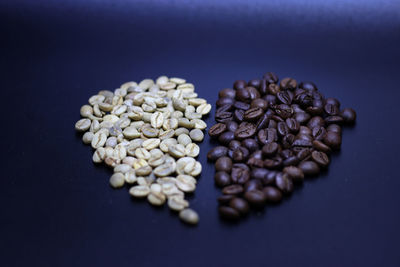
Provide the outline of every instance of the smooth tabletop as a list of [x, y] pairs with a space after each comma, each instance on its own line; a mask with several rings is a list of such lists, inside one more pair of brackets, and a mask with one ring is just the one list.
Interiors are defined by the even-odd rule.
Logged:
[[[0, 3], [2, 122], [1, 138], [3, 142], [2, 171], [0, 182], [0, 266], [337, 266], [400, 266], [398, 243], [400, 239], [399, 105], [400, 35], [400, 4], [395, 1], [303, 1], [155, 1], [26, 1], [17, 0]], [[202, 142], [200, 160], [204, 167], [196, 192], [190, 199], [191, 206], [201, 215], [198, 227], [187, 227], [167, 207], [153, 208], [145, 201], [132, 200], [126, 189], [114, 190], [109, 186], [110, 169], [92, 164], [92, 149], [82, 143], [80, 135], [75, 133], [74, 124], [80, 118], [79, 109], [90, 96], [103, 89], [113, 90], [126, 81], [153, 78], [163, 75], [182, 77], [195, 84], [197, 93], [214, 105], [218, 90], [232, 86], [236, 79], [260, 78], [266, 71], [272, 71], [283, 77], [314, 81], [325, 96], [339, 98], [343, 107], [352, 107], [358, 112], [357, 125], [344, 129], [342, 150], [333, 157], [328, 171], [317, 178], [308, 180], [278, 206], [268, 206], [261, 212], [254, 212], [238, 224], [223, 223], [218, 216], [216, 199], [220, 192], [213, 184], [214, 166], [206, 161], [206, 153], [213, 146], [208, 137]], [[214, 108], [206, 121], [209, 126], [213, 124]]]

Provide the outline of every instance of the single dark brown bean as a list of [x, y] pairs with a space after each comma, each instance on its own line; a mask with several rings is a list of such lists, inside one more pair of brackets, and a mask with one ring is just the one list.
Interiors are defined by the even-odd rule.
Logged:
[[271, 156], [275, 155], [278, 150], [279, 146], [277, 143], [273, 142], [269, 143], [268, 143], [264, 145], [262, 149], [262, 153], [266, 156]]
[[226, 205], [229, 204], [230, 200], [231, 200], [236, 196], [232, 195], [223, 195], [219, 196], [217, 200], [218, 200], [218, 203], [222, 205]]
[[299, 134], [303, 134], [310, 135], [312, 134], [312, 130], [309, 128], [305, 126], [300, 126]]
[[313, 147], [319, 151], [324, 152], [329, 154], [330, 152], [331, 154], [331, 148], [323, 143], [322, 141], [316, 140], [314, 141], [313, 142]]
[[244, 119], [248, 121], [256, 121], [264, 114], [263, 109], [262, 109], [258, 107], [254, 107], [256, 108], [251, 108], [245, 111], [244, 114]]
[[302, 82], [299, 84], [299, 88], [310, 91], [314, 91], [318, 90], [316, 85], [312, 82], [306, 81], [307, 82]]
[[286, 159], [290, 157], [294, 156], [294, 152], [292, 150], [288, 149], [285, 149], [280, 151], [280, 155], [281, 155], [283, 159]]
[[258, 79], [253, 79], [248, 82], [248, 86], [250, 86], [258, 89], [260, 87], [261, 83], [262, 80]]
[[237, 210], [227, 206], [220, 206], [219, 208], [219, 212], [220, 216], [224, 219], [231, 220], [233, 221], [239, 219], [240, 217], [239, 211], [237, 211]]
[[353, 109], [349, 108], [345, 108], [341, 111], [340, 115], [343, 119], [345, 123], [350, 124], [351, 124], [355, 123], [356, 119], [356, 113]]
[[258, 120], [256, 123], [256, 130], [259, 131], [261, 129], [263, 129], [267, 127], [269, 122], [269, 118], [268, 114], [263, 114]]
[[311, 156], [314, 161], [320, 166], [323, 167], [327, 167], [329, 165], [330, 161], [328, 155], [323, 152], [319, 151], [313, 151]]
[[326, 104], [331, 104], [337, 106], [339, 109], [340, 107], [340, 102], [335, 98], [326, 98], [325, 101]]
[[234, 163], [231, 169], [231, 179], [233, 183], [242, 184], [246, 183], [250, 178], [250, 171], [249, 167], [245, 164], [238, 163]]
[[235, 88], [236, 90], [245, 88], [247, 86], [247, 82], [243, 80], [238, 80], [234, 82], [233, 86], [234, 90]]
[[326, 129], [326, 130], [331, 132], [335, 132], [339, 134], [343, 133], [342, 132], [342, 130], [341, 126], [340, 126], [336, 124], [330, 124]]
[[234, 111], [234, 120], [238, 122], [239, 123], [243, 121], [244, 120], [244, 116], [245, 112], [246, 111], [238, 109]]
[[242, 162], [247, 160], [250, 154], [247, 148], [243, 147], [239, 147], [233, 151], [232, 157], [233, 161], [238, 162]]
[[223, 188], [222, 192], [226, 195], [235, 195], [243, 193], [244, 189], [243, 190], [243, 186], [236, 184], [232, 184], [234, 185], [230, 185]]
[[311, 115], [307, 113], [303, 112], [299, 112], [295, 114], [294, 117], [295, 120], [298, 121], [299, 124], [304, 124], [308, 122], [311, 117]]
[[280, 83], [280, 85], [282, 89], [293, 90], [297, 88], [297, 81], [295, 79], [291, 78], [283, 78]]
[[227, 105], [233, 105], [235, 101], [233, 98], [225, 97], [221, 98], [219, 98], [216, 103], [217, 107], [219, 107]]
[[255, 139], [247, 138], [248, 139], [244, 139], [241, 143], [241, 145], [248, 149], [251, 152], [253, 152], [259, 149], [259, 146], [256, 140]]
[[235, 90], [230, 88], [225, 88], [227, 89], [220, 90], [219, 93], [219, 98], [223, 98], [227, 97], [228, 98], [235, 98], [236, 92]]
[[269, 119], [268, 127], [266, 128], [275, 129], [277, 128], [277, 123], [273, 118], [274, 115], [270, 115], [271, 117], [270, 121]]
[[255, 87], [249, 86], [245, 88], [247, 89], [246, 90], [249, 92], [250, 96], [250, 100], [254, 100], [255, 99], [260, 98], [260, 94], [258, 90]]
[[229, 206], [237, 211], [242, 215], [246, 215], [249, 211], [249, 205], [247, 201], [241, 198], [236, 197], [232, 199], [231, 199], [229, 203]]
[[277, 125], [277, 131], [280, 136], [284, 136], [288, 134], [289, 133], [289, 129], [286, 123], [284, 122], [279, 122]]
[[229, 173], [231, 172], [232, 166], [233, 165], [232, 160], [228, 157], [225, 156], [225, 157], [218, 158], [215, 164], [215, 169], [218, 171], [223, 171]]
[[211, 161], [215, 161], [220, 158], [226, 156], [229, 149], [223, 146], [218, 146], [213, 148], [208, 152], [207, 157], [207, 159]]
[[237, 140], [232, 140], [229, 144], [228, 146], [230, 150], [234, 151], [235, 150], [241, 146], [241, 142]]
[[298, 151], [296, 156], [302, 161], [306, 159], [311, 156], [311, 150], [307, 148], [302, 147], [301, 146], [299, 151]]
[[234, 108], [242, 110], [248, 110], [250, 107], [251, 106], [247, 103], [239, 101], [236, 101], [234, 105]]
[[263, 98], [263, 99], [267, 101], [268, 105], [271, 106], [275, 104], [276, 104], [277, 100], [275, 95], [269, 94], [267, 95]]
[[256, 132], [256, 127], [254, 124], [246, 122], [242, 122], [238, 127], [238, 128], [235, 132], [234, 136], [239, 139], [242, 140], [253, 136]]
[[303, 171], [304, 175], [309, 176], [313, 176], [317, 175], [320, 171], [318, 164], [313, 161], [304, 161], [300, 163], [298, 167]]
[[319, 116], [314, 116], [316, 117], [312, 117], [307, 124], [307, 127], [311, 129], [313, 129], [315, 127], [320, 126], [324, 126], [325, 122], [323, 118]]
[[253, 108], [260, 108], [265, 111], [266, 109], [267, 111], [268, 106], [268, 102], [266, 100], [259, 98], [257, 99], [255, 99], [251, 102], [250, 107]]
[[219, 171], [215, 173], [214, 180], [216, 185], [220, 187], [222, 187], [230, 185], [231, 183], [230, 175], [227, 172]]
[[250, 191], [257, 190], [261, 190], [263, 189], [262, 182], [260, 180], [256, 179], [252, 179], [248, 181], [244, 184], [244, 190], [245, 192]]
[[276, 95], [279, 102], [283, 104], [290, 105], [292, 103], [293, 97], [293, 93], [289, 91], [281, 91], [276, 94]]
[[281, 143], [282, 141], [282, 147], [285, 148], [290, 148], [292, 145], [295, 139], [295, 136], [292, 134], [288, 134], [283, 137]]
[[218, 123], [210, 127], [208, 133], [210, 137], [217, 137], [221, 135], [222, 133], [226, 131], [226, 125], [222, 123]]
[[262, 189], [264, 190], [262, 190], [266, 198], [266, 201], [270, 203], [277, 203], [281, 201], [282, 199], [282, 192], [278, 189], [275, 187], [271, 186], [267, 186]]
[[268, 171], [268, 172], [265, 177], [261, 180], [263, 184], [263, 185], [267, 186], [265, 185], [273, 185], [275, 183], [275, 179], [278, 173], [278, 171], [275, 171], [271, 170], [273, 171]]
[[258, 190], [252, 190], [254, 191], [249, 191], [244, 194], [245, 199], [249, 202], [249, 204], [255, 207], [261, 207], [265, 205], [266, 201], [266, 197], [264, 193], [262, 191]]
[[283, 172], [288, 174], [290, 178], [291, 178], [293, 182], [302, 182], [304, 179], [304, 175], [303, 171], [299, 168], [294, 166], [288, 166], [283, 169]]
[[312, 137], [308, 138], [307, 136], [309, 135], [300, 135], [302, 136], [297, 136], [301, 138], [302, 139], [296, 139], [292, 144], [292, 146], [297, 147], [312, 147]]
[[341, 116], [336, 115], [334, 116], [329, 116], [325, 118], [326, 125], [327, 124], [341, 124], [345, 121], [344, 120]]
[[266, 129], [262, 129], [258, 132], [257, 136], [260, 143], [261, 144], [266, 144], [271, 142], [275, 142], [279, 139], [278, 138], [276, 129], [268, 128]]
[[263, 96], [267, 94], [268, 90], [268, 85], [269, 85], [267, 81], [265, 79], [261, 80], [261, 81], [260, 85], [258, 89], [261, 95], [263, 95]]
[[298, 104], [303, 108], [306, 108], [312, 105], [313, 101], [313, 97], [307, 92], [302, 92], [304, 93], [296, 94], [294, 98], [294, 102]]
[[268, 93], [272, 95], [276, 96], [277, 93], [280, 92], [280, 88], [279, 85], [275, 84], [269, 84], [268, 89]]
[[299, 158], [298, 160], [297, 156], [292, 156], [288, 158], [283, 160], [283, 166], [297, 165], [299, 162]]
[[238, 124], [234, 121], [229, 121], [225, 123], [227, 128], [225, 129], [228, 131], [235, 132], [238, 126]]
[[288, 118], [292, 117], [293, 113], [294, 113], [292, 108], [288, 105], [282, 104], [275, 106], [275, 111], [277, 116], [279, 116], [282, 121]]
[[245, 88], [239, 88], [241, 89], [237, 89], [236, 94], [236, 99], [240, 101], [245, 102], [249, 101], [251, 97], [250, 92]]
[[335, 132], [329, 131], [325, 134], [323, 141], [324, 143], [333, 149], [340, 149], [341, 144], [342, 140], [341, 139], [341, 135]]
[[331, 116], [336, 115], [339, 113], [339, 109], [336, 105], [327, 103], [324, 107], [324, 109], [325, 113]]
[[314, 139], [315, 140], [322, 140], [324, 137], [326, 133], [326, 129], [325, 128], [321, 126], [317, 126], [312, 129], [312, 136]]
[[252, 167], [257, 168], [262, 168], [264, 165], [264, 163], [262, 159], [259, 159], [250, 157], [247, 161], [246, 164]]
[[298, 121], [293, 118], [287, 118], [286, 120], [286, 124], [290, 132], [295, 133], [297, 133], [299, 131], [300, 127], [300, 125]]
[[288, 194], [292, 192], [294, 188], [293, 183], [291, 179], [287, 173], [284, 173], [280, 172], [276, 175], [275, 182], [276, 187], [284, 193]]
[[265, 159], [264, 162], [264, 167], [270, 169], [277, 169], [281, 167], [283, 161], [281, 157], [273, 157], [275, 158]]
[[267, 81], [269, 83], [277, 83], [279, 80], [278, 76], [274, 73], [272, 72], [268, 72], [263, 75], [263, 79]]
[[261, 180], [264, 179], [269, 172], [267, 169], [261, 168], [253, 168], [251, 171], [251, 178], [253, 179], [257, 179]]
[[218, 137], [218, 140], [221, 144], [226, 145], [230, 144], [228, 143], [235, 139], [235, 135], [234, 132], [227, 131], [223, 133]]
[[233, 116], [232, 112], [224, 111], [225, 112], [220, 112], [216, 114], [215, 119], [216, 122], [223, 123], [233, 120]]

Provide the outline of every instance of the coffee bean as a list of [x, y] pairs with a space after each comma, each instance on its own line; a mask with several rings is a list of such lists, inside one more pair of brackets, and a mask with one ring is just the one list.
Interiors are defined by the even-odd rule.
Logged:
[[234, 82], [233, 86], [234, 90], [235, 88], [236, 90], [245, 88], [247, 85], [246, 81], [242, 80], [238, 80]]
[[225, 124], [221, 123], [218, 123], [216, 124], [211, 127], [210, 128], [208, 132], [208, 133], [210, 136], [211, 137], [217, 137], [223, 133], [223, 132], [226, 131], [226, 127], [227, 128]]
[[237, 211], [242, 215], [246, 215], [249, 211], [249, 206], [246, 200], [243, 200], [245, 199], [234, 197], [236, 198], [231, 199], [229, 203], [229, 206]]
[[251, 172], [251, 178], [253, 179], [257, 179], [261, 180], [264, 179], [269, 172], [267, 169], [261, 168], [253, 168]]
[[286, 121], [287, 128], [288, 128], [290, 132], [295, 133], [297, 133], [299, 131], [300, 127], [300, 125], [298, 121], [293, 118], [287, 118]]
[[256, 128], [254, 124], [246, 122], [242, 122], [238, 127], [234, 134], [235, 137], [242, 140], [253, 136], [256, 132]]
[[291, 78], [283, 78], [280, 83], [281, 88], [284, 89], [289, 90], [293, 90], [297, 88], [297, 81], [295, 79]]
[[275, 84], [269, 84], [268, 89], [268, 93], [275, 96], [277, 95], [278, 92], [279, 94], [281, 87], [280, 89], [279, 85]]
[[344, 120], [341, 116], [336, 116], [337, 115], [333, 116], [329, 116], [325, 118], [325, 122], [328, 124], [341, 124], [345, 121]]
[[233, 120], [233, 114], [230, 112], [225, 111], [223, 112], [217, 113], [215, 117], [215, 120], [218, 122], [223, 123]]
[[250, 100], [254, 100], [255, 99], [260, 98], [260, 94], [258, 90], [255, 87], [249, 86], [245, 88], [247, 89], [246, 90], [249, 92], [250, 98]]
[[260, 98], [256, 98], [258, 99], [255, 99], [251, 102], [250, 107], [251, 108], [260, 108], [264, 111], [267, 110], [268, 106], [268, 102], [265, 100]]
[[230, 176], [227, 172], [219, 171], [218, 173], [217, 171], [214, 177], [215, 184], [220, 187], [223, 187], [229, 185], [231, 182]]
[[283, 166], [297, 165], [299, 163], [299, 159], [295, 156], [290, 156], [292, 157], [288, 157], [288, 158], [283, 160]]
[[240, 109], [234, 111], [234, 117], [235, 121], [237, 121], [239, 123], [243, 121], [244, 120], [244, 116], [245, 112], [244, 110], [238, 110]]
[[318, 140], [314, 140], [316, 141], [313, 141], [313, 147], [319, 151], [324, 152], [329, 154], [330, 152], [331, 154], [331, 149], [330, 147], [326, 145], [322, 142]]
[[286, 123], [284, 122], [279, 122], [277, 125], [277, 131], [280, 136], [284, 136], [288, 134], [289, 133], [289, 129]]
[[262, 151], [264, 155], [269, 156], [273, 156], [277, 152], [279, 145], [277, 143], [273, 142], [269, 143], [268, 143], [263, 146]]
[[241, 162], [246, 161], [249, 155], [249, 151], [244, 147], [239, 147], [233, 151], [232, 157], [233, 161], [237, 162]]
[[218, 171], [222, 171], [230, 173], [232, 168], [232, 160], [228, 157], [220, 157], [222, 158], [218, 158], [215, 164], [215, 169]]
[[339, 125], [335, 124], [330, 124], [326, 129], [326, 130], [331, 132], [335, 132], [339, 134], [343, 133], [342, 132], [342, 128]]
[[299, 112], [295, 114], [294, 117], [295, 120], [298, 121], [299, 124], [304, 124], [308, 122], [311, 117], [311, 115], [307, 113], [303, 112]]
[[235, 101], [233, 98], [227, 97], [222, 97], [224, 98], [219, 98], [216, 103], [217, 107], [219, 107], [227, 105], [233, 105]]
[[234, 185], [230, 185], [223, 188], [222, 192], [226, 195], [234, 195], [241, 194], [244, 190], [242, 186], [237, 184], [232, 184]]
[[267, 101], [268, 105], [271, 106], [275, 104], [276, 104], [277, 100], [275, 95], [269, 94], [271, 95], [266, 95], [263, 99]]
[[296, 155], [298, 159], [302, 161], [306, 159], [311, 156], [311, 150], [307, 148], [300, 147], [300, 149], [297, 153], [297, 155]]
[[266, 201], [266, 197], [264, 193], [262, 191], [258, 190], [251, 190], [253, 191], [248, 191], [244, 194], [244, 198], [249, 202], [249, 204], [255, 207], [261, 207], [265, 205]]
[[318, 127], [324, 126], [325, 122], [323, 118], [319, 116], [314, 116], [316, 117], [312, 117], [307, 124], [307, 127], [311, 129], [313, 129], [315, 127], [320, 126]]
[[344, 119], [344, 122], [348, 124], [353, 124], [355, 122], [356, 118], [356, 113], [353, 109], [349, 108], [345, 108], [340, 112], [340, 116]]
[[300, 163], [298, 167], [303, 171], [304, 175], [309, 176], [313, 176], [317, 175], [320, 171], [318, 164], [313, 161], [304, 161]]
[[275, 181], [276, 187], [284, 193], [289, 194], [287, 193], [291, 193], [293, 190], [293, 183], [291, 179], [287, 173], [285, 173], [279, 172], [276, 176]]
[[250, 139], [249, 137], [248, 139], [244, 139], [241, 143], [241, 145], [248, 149], [250, 151], [248, 152], [253, 152], [259, 149], [259, 146], [256, 140], [254, 139]]
[[264, 190], [262, 190], [265, 196], [267, 202], [272, 203], [277, 203], [281, 201], [282, 199], [282, 194], [280, 190], [275, 187], [271, 186], [267, 186], [262, 189]]
[[322, 140], [324, 137], [326, 133], [326, 129], [325, 128], [321, 126], [317, 126], [312, 129], [312, 135], [315, 141], [316, 140]]
[[217, 146], [210, 150], [207, 155], [208, 160], [212, 161], [216, 161], [218, 159], [227, 155], [228, 149], [225, 147], [221, 146]]
[[289, 91], [281, 91], [276, 94], [276, 95], [279, 102], [283, 104], [290, 105], [292, 102], [293, 98], [293, 94]]
[[238, 127], [238, 124], [234, 121], [229, 121], [225, 123], [227, 128], [226, 127], [227, 131], [235, 132]]
[[262, 182], [260, 180], [256, 179], [252, 179], [248, 181], [244, 184], [244, 190], [245, 192], [250, 191], [257, 190], [261, 190], [263, 189]]
[[245, 111], [244, 114], [244, 119], [248, 121], [256, 121], [264, 114], [263, 109], [257, 107], [255, 108], [251, 108]]
[[236, 163], [234, 164], [233, 165], [231, 171], [231, 179], [233, 183], [243, 184], [247, 182], [250, 178], [250, 171], [246, 164]]
[[324, 143], [333, 149], [340, 149], [341, 143], [341, 138], [340, 134], [336, 133], [337, 132], [328, 131], [325, 135], [323, 141]]
[[226, 98], [224, 97], [231, 98], [235, 98], [236, 92], [234, 89], [227, 88], [225, 89], [224, 89], [220, 91], [219, 92], [219, 98]]
[[277, 83], [279, 79], [277, 75], [275, 73], [271, 72], [268, 72], [263, 75], [263, 79], [267, 81], [269, 83]]
[[236, 99], [240, 101], [245, 102], [249, 101], [251, 97], [250, 92], [246, 89], [248, 88], [239, 88], [241, 89], [237, 89], [236, 94]]
[[305, 82], [301, 82], [299, 85], [299, 88], [310, 91], [314, 91], [318, 90], [316, 85], [312, 82], [308, 82], [309, 81]]
[[230, 141], [234, 140], [235, 138], [235, 133], [231, 132], [232, 131], [227, 131], [223, 133], [219, 136], [218, 140], [221, 144], [226, 145], [228, 145]]
[[238, 101], [236, 101], [234, 105], [235, 108], [241, 110], [248, 110], [250, 107], [250, 105], [244, 102]]
[[324, 152], [318, 151], [313, 151], [311, 156], [312, 158], [316, 163], [322, 167], [326, 167], [328, 166], [330, 162], [329, 158]]
[[269, 122], [269, 116], [267, 114], [263, 114], [258, 120], [256, 123], [256, 129], [257, 131], [261, 129], [266, 128]]
[[229, 144], [228, 146], [230, 150], [234, 151], [235, 150], [241, 146], [241, 142], [237, 140], [232, 140]]
[[294, 182], [302, 182], [304, 179], [304, 175], [303, 171], [299, 168], [294, 166], [288, 166], [283, 169], [283, 172], [288, 174], [289, 176], [293, 181]]
[[236, 220], [240, 218], [240, 213], [236, 209], [226, 206], [222, 206], [218, 208], [220, 216], [224, 219], [231, 220]]
[[339, 113], [339, 109], [336, 105], [327, 103], [324, 107], [324, 111], [327, 112], [325, 113], [331, 116], [336, 115]]
[[325, 101], [326, 104], [331, 104], [337, 106], [339, 109], [340, 107], [340, 102], [335, 98], [326, 98]]
[[264, 167], [270, 169], [277, 169], [281, 167], [282, 165], [282, 158], [278, 157], [276, 157], [269, 159], [265, 159], [264, 162]]
[[277, 133], [276, 129], [268, 128], [266, 129], [262, 129], [258, 132], [257, 136], [260, 143], [261, 144], [266, 144], [272, 142], [276, 142], [278, 139]]
[[223, 205], [226, 204], [226, 205], [234, 198], [236, 197], [233, 195], [223, 195], [219, 197], [218, 198], [218, 203]]

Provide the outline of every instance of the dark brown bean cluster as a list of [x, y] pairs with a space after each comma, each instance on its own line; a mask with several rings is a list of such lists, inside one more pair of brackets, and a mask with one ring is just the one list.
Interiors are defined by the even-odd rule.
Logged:
[[296, 80], [291, 78], [285, 78], [279, 81], [278, 77], [273, 73], [266, 73], [262, 79], [255, 79], [248, 82], [240, 79], [233, 84], [233, 89], [229, 88], [220, 91], [215, 116], [216, 124], [209, 129], [209, 135], [219, 141], [220, 145], [212, 149], [207, 156], [210, 161], [215, 161], [215, 184], [222, 188], [223, 195], [218, 199], [220, 205], [219, 210], [221, 217], [234, 220], [246, 215], [249, 211], [250, 207], [259, 208], [264, 206], [268, 203], [277, 203], [292, 192], [296, 183], [301, 183], [305, 177], [315, 176], [331, 162], [329, 156], [332, 151], [340, 149], [342, 141], [341, 132], [341, 125], [354, 124], [357, 115], [354, 110], [350, 108], [340, 109], [340, 102], [334, 98], [324, 98], [313, 82], [302, 82], [298, 84]]

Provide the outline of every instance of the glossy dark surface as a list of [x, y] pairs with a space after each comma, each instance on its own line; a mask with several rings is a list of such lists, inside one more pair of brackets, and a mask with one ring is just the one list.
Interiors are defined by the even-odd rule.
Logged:
[[[399, 189], [399, 106], [400, 34], [399, 1], [288, 1], [283, 4], [278, 1], [173, 1], [27, 1], [4, 1], [0, 3], [2, 122], [1, 136], [3, 152], [0, 185], [0, 266], [194, 266], [267, 266], [315, 266], [400, 266], [398, 242], [400, 238]], [[156, 209], [144, 202], [131, 200], [126, 189], [112, 190], [107, 183], [111, 172], [104, 167], [95, 167], [91, 161], [92, 150], [83, 144], [74, 130], [74, 124], [79, 118], [79, 107], [100, 89], [114, 89], [125, 81], [156, 77], [161, 74], [184, 77], [195, 84], [198, 94], [214, 104], [218, 96], [218, 90], [228, 87], [237, 79], [251, 80], [268, 71], [276, 72], [280, 77], [291, 76], [299, 80], [312, 80], [325, 96], [339, 98], [343, 107], [353, 107], [357, 112], [357, 124], [352, 128], [343, 130], [342, 151], [332, 158], [329, 170], [316, 179], [308, 180], [287, 199], [262, 211], [250, 213], [247, 219], [237, 224], [226, 224], [218, 218], [217, 207], [218, 190], [214, 185], [214, 165], [206, 163], [206, 154], [212, 145], [208, 137], [202, 142], [200, 159], [204, 169], [194, 196], [190, 198], [192, 207], [200, 213], [200, 224], [196, 227], [188, 227], [166, 208]], [[206, 120], [211, 125], [212, 115]]]

